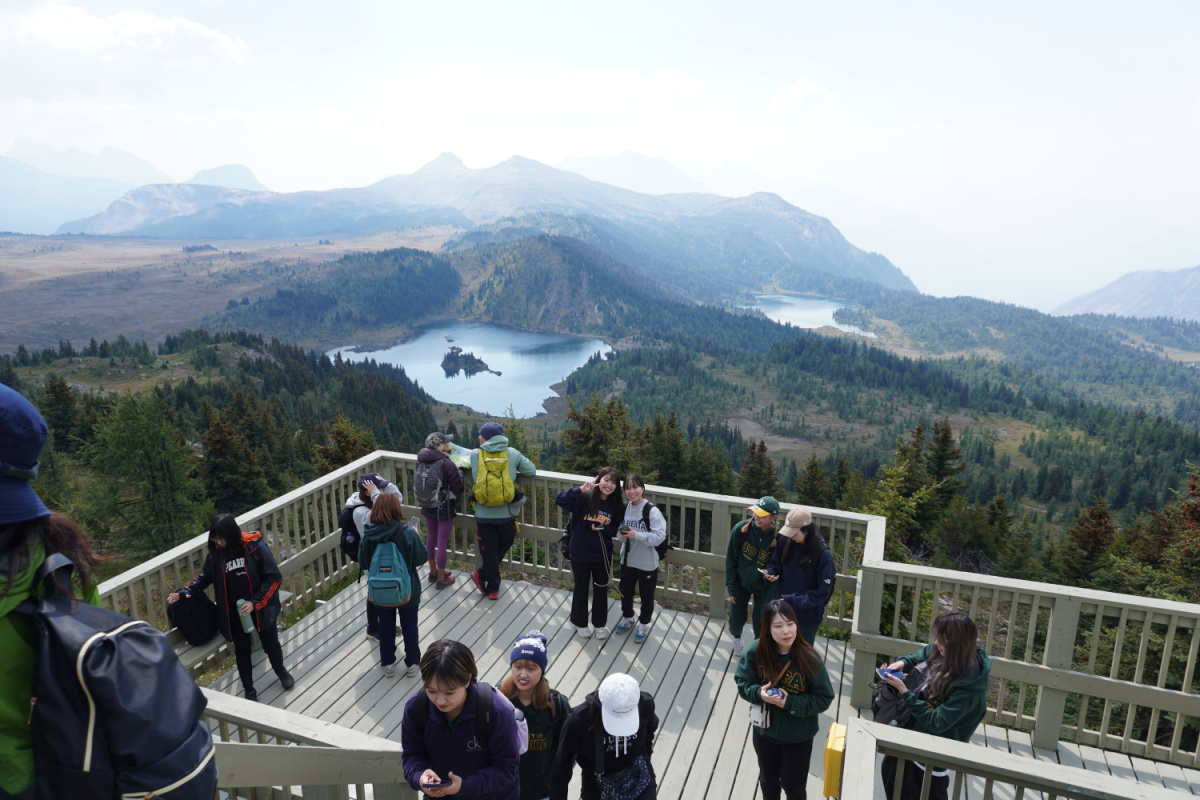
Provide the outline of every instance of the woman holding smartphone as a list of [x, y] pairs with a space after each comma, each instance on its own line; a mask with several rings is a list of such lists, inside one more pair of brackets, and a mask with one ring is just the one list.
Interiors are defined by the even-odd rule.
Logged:
[[621, 483], [621, 473], [613, 467], [603, 467], [595, 478], [586, 482], [580, 487], [573, 487], [558, 493], [554, 502], [571, 513], [570, 538], [570, 561], [575, 582], [570, 619], [581, 638], [592, 636], [592, 629], [588, 627], [588, 599], [591, 594], [591, 619], [597, 639], [606, 639], [610, 634], [607, 624], [607, 592], [613, 578], [612, 562], [615, 538], [625, 510], [618, 491]]
[[825, 667], [811, 646], [800, 636], [795, 611], [787, 601], [776, 599], [767, 603], [764, 610], [760, 637], [747, 647], [739, 662], [735, 677], [739, 694], [759, 710], [757, 717], [752, 711], [752, 740], [760, 768], [759, 783], [763, 800], [779, 800], [783, 791], [788, 800], [806, 800], [806, 785], [814, 738], [818, 730], [818, 716], [833, 702], [834, 694]]
[[769, 584], [779, 583], [774, 596], [789, 602], [795, 611], [800, 629], [800, 634], [810, 645], [814, 644], [819, 624], [823, 621], [827, 604], [832, 594], [836, 577], [836, 570], [831, 552], [813, 521], [811, 512], [804, 508], [793, 508], [788, 512], [784, 526], [779, 530], [780, 541], [762, 575]]

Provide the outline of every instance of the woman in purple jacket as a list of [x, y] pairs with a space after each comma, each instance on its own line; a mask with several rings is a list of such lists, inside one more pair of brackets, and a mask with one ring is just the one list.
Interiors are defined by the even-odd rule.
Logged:
[[[419, 662], [425, 691], [415, 693], [406, 704], [401, 727], [402, 760], [405, 777], [410, 786], [430, 797], [456, 796], [481, 800], [510, 800], [519, 796], [519, 738], [513, 706], [501, 692], [477, 681], [478, 672], [472, 652], [464, 645], [454, 640], [441, 640], [429, 646]], [[477, 730], [479, 691], [493, 691], [493, 721], [490, 736], [485, 737]]]

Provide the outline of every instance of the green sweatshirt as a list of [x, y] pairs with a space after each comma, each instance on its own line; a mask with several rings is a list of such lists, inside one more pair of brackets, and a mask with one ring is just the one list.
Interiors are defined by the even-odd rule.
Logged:
[[818, 671], [806, 681], [793, 667], [789, 666], [779, 684], [787, 693], [784, 707], [765, 706], [760, 695], [762, 685], [774, 679], [775, 675], [768, 675], [756, 664], [756, 653], [760, 641], [756, 640], [749, 644], [739, 662], [735, 676], [739, 694], [748, 702], [768, 709], [769, 726], [761, 731], [764, 737], [778, 744], [794, 744], [812, 739], [818, 732], [818, 715], [832, 704], [835, 695], [824, 665], [818, 661]]
[[[36, 654], [34, 649], [37, 638], [32, 619], [12, 610], [32, 593], [34, 576], [45, 557], [41, 540], [31, 543], [29, 565], [15, 576], [10, 591], [0, 599], [0, 668], [0, 787], [11, 794], [18, 794], [33, 783], [35, 776], [31, 733], [29, 725]], [[94, 582], [85, 599], [93, 605], [99, 605], [98, 587]], [[0, 595], [5, 591], [7, 580], [0, 576]], [[76, 579], [76, 591], [80, 588]]]
[[764, 568], [771, 558], [774, 548], [772, 540], [776, 537], [774, 530], [762, 531], [751, 519], [737, 523], [730, 532], [726, 558], [726, 583], [729, 594], [734, 595], [740, 590], [755, 593], [761, 592], [767, 585], [758, 569]]
[[[920, 699], [913, 692], [907, 692], [901, 696], [912, 713], [914, 730], [967, 743], [987, 711], [986, 694], [988, 690], [991, 660], [982, 648], [976, 647], [976, 672], [952, 684], [945, 697], [932, 697], [927, 700]], [[927, 661], [934, 651], [935, 644], [928, 644], [922, 650], [899, 659], [904, 663], [905, 673], [923, 661]]]

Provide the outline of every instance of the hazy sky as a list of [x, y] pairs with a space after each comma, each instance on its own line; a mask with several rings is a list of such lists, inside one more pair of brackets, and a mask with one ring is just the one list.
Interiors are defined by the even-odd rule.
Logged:
[[[352, 0], [343, 3], [269, 0], [56, 3], [0, 0], [0, 153], [17, 137], [91, 152], [107, 145], [135, 153], [181, 180], [206, 167], [244, 163], [267, 185], [279, 191], [365, 185], [390, 174], [411, 172], [446, 150], [473, 167], [485, 167], [517, 154], [553, 164], [567, 157], [640, 152], [700, 169], [742, 164], [782, 184], [826, 183], [849, 195], [913, 216], [945, 235], [940, 256], [922, 255], [919, 242], [890, 255], [926, 292], [975, 294], [1046, 306], [1141, 265], [1120, 263], [1123, 249], [1200, 220], [1200, 2], [1016, 2], [986, 8], [964, 3], [825, 2], [447, 3]], [[870, 248], [889, 241], [861, 220], [844, 225], [851, 240]]]

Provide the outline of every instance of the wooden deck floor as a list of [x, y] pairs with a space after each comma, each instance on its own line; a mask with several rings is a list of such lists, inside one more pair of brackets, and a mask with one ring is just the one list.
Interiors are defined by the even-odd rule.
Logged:
[[[520, 634], [537, 627], [549, 638], [548, 681], [577, 704], [611, 672], [629, 672], [654, 696], [661, 723], [652, 758], [659, 778], [659, 798], [750, 800], [757, 797], [757, 767], [745, 703], [737, 700], [733, 676], [736, 667], [723, 621], [659, 608], [646, 643], [637, 646], [629, 634], [602, 641], [578, 638], [568, 620], [570, 592], [505, 581], [499, 601], [488, 601], [461, 572], [455, 587], [439, 591], [425, 586], [419, 620], [421, 648], [441, 638], [454, 638], [470, 646], [476, 657], [482, 679], [497, 684], [507, 672], [510, 647]], [[379, 667], [377, 643], [365, 637], [365, 581], [349, 588], [281, 634], [286, 663], [297, 683], [292, 691], [283, 693], [262, 652], [254, 653], [258, 700], [345, 727], [399, 741], [403, 704], [420, 686], [419, 678], [385, 677]], [[982, 725], [975, 737], [976, 744], [1037, 759], [1078, 766], [1200, 797], [1200, 772], [1062, 742], [1056, 752], [1033, 749], [1027, 733]], [[843, 641], [817, 640], [838, 697], [822, 719], [809, 778], [809, 797], [822, 797], [820, 752], [830, 723], [859, 715], [849, 704], [854, 652]], [[212, 688], [241, 695], [236, 670], [230, 670]], [[620, 619], [618, 603], [611, 602], [610, 628]], [[968, 786], [970, 797], [981, 797], [982, 786]], [[577, 772], [571, 796], [578, 797]], [[1002, 791], [997, 787], [999, 800], [1010, 800]]]

